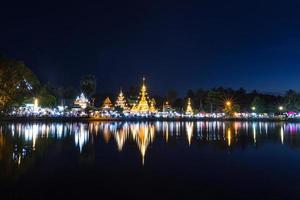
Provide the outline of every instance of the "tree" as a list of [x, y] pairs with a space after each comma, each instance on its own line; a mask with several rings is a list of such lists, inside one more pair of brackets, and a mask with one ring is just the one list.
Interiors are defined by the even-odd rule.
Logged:
[[291, 111], [293, 111], [298, 112], [300, 109], [300, 94], [292, 90], [288, 90], [285, 95], [284, 98], [284, 103], [283, 103], [286, 110]]
[[220, 91], [212, 90], [210, 90], [207, 95], [206, 100], [207, 105], [209, 105], [209, 108], [206, 110], [209, 110], [209, 112], [214, 112], [218, 110], [218, 108], [222, 102], [223, 95], [222, 95]]
[[187, 92], [186, 98], [191, 98], [193, 100], [195, 98], [195, 94], [194, 94], [193, 90], [189, 89]]
[[173, 106], [177, 111], [183, 111], [182, 108], [183, 110], [184, 102], [182, 98], [178, 98], [174, 101]]
[[[59, 87], [54, 87], [56, 88], [51, 90], [53, 91], [50, 91], [50, 94], [54, 95], [56, 98], [57, 103], [61, 105], [69, 105], [72, 101], [72, 105], [75, 98], [78, 94], [79, 93], [74, 87], [70, 86], [64, 87], [66, 86], [61, 86]], [[50, 90], [47, 87], [48, 91]]]
[[266, 107], [264, 99], [260, 98], [262, 97], [257, 96], [255, 97], [254, 98], [251, 104], [251, 109], [256, 112], [258, 113], [262, 113], [266, 111]]
[[9, 108], [12, 104], [18, 105], [22, 104], [25, 99], [34, 96], [38, 90], [40, 84], [37, 78], [29, 68], [22, 62], [18, 61], [2, 56], [0, 56], [0, 111]]
[[80, 87], [82, 92], [89, 98], [90, 98], [95, 94], [96, 90], [96, 80], [95, 76], [91, 75], [87, 75], [83, 76], [80, 82]]
[[41, 87], [38, 93], [39, 94], [35, 96], [38, 98], [39, 102], [40, 105], [44, 107], [54, 107], [56, 104], [56, 100], [55, 96], [50, 93], [47, 89], [46, 86], [42, 86], [44, 87]]
[[172, 90], [168, 91], [167, 96], [167, 100], [171, 103], [169, 104], [173, 105], [175, 100], [176, 100], [177, 96], [177, 92], [175, 90]]
[[204, 103], [207, 93], [205, 90], [199, 89], [198, 89], [196, 93], [194, 103], [195, 101], [195, 106], [196, 108], [198, 104], [199, 105], [199, 109], [200, 111], [204, 111]]

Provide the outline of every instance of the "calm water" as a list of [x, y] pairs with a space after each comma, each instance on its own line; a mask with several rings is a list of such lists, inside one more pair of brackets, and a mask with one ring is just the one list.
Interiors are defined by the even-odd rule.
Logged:
[[96, 122], [94, 123], [16, 123], [0, 124], [0, 169], [1, 197], [16, 199], [43, 199], [80, 198], [84, 199], [96, 195], [101, 199], [105, 197], [132, 198], [184, 198], [196, 196], [200, 199], [216, 198], [247, 199], [300, 199], [300, 124], [296, 123], [236, 122], [119, 122], [108, 123]]

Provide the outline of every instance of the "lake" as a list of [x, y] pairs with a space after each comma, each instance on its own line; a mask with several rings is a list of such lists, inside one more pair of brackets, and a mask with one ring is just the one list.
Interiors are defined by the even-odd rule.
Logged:
[[103, 122], [81, 123], [0, 123], [0, 169], [1, 199], [61, 199], [78, 198], [85, 199], [96, 196], [100, 199], [124, 198], [141, 199], [149, 198], [164, 199], [197, 197], [197, 199], [229, 198], [234, 199], [300, 199], [300, 123], [274, 122], [204, 122]]

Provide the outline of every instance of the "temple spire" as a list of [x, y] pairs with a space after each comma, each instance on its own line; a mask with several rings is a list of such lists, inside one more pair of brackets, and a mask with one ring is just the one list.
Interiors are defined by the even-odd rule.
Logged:
[[147, 90], [147, 88], [145, 82], [145, 77], [143, 77], [143, 81], [142, 85], [137, 102], [136, 103], [132, 108], [131, 111], [137, 113], [148, 113], [150, 110], [150, 104], [148, 95]]
[[123, 111], [126, 111], [128, 109], [126, 101], [126, 99], [122, 90], [122, 88], [120, 88], [120, 90], [119, 94], [115, 103], [115, 107], [119, 107], [123, 109]]
[[193, 115], [193, 110], [191, 104], [191, 100], [192, 99], [188, 98], [188, 101], [186, 109], [186, 115]]

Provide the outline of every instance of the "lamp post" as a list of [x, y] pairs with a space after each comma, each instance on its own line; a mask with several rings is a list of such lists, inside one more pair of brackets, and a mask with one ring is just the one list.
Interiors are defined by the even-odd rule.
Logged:
[[225, 110], [224, 108], [225, 113], [226, 113], [230, 116], [232, 116], [233, 112], [232, 114], [232, 102], [228, 100], [229, 101], [225, 101]]
[[283, 109], [284, 110], [283, 106], [279, 106], [278, 109], [281, 116], [282, 114]]

